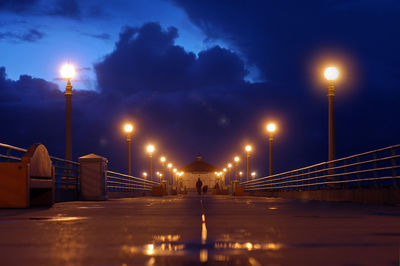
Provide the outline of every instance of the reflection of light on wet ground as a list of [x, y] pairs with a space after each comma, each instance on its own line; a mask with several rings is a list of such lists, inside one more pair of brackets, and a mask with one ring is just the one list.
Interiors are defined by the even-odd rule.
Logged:
[[201, 242], [203, 245], [206, 244], [207, 240], [207, 234], [206, 221], [205, 216], [206, 215], [202, 214], [202, 227], [201, 238]]
[[204, 244], [202, 245], [206, 244], [207, 240], [207, 230], [206, 225], [204, 222], [202, 225], [201, 243]]
[[153, 236], [153, 238], [155, 241], [166, 242], [166, 241], [171, 242], [175, 242], [179, 241], [180, 237], [180, 235], [155, 235], [157, 236]]
[[55, 217], [30, 217], [29, 220], [35, 220], [52, 221], [71, 221], [80, 220], [89, 219], [86, 217], [64, 217], [59, 216]]
[[282, 249], [283, 245], [276, 243], [266, 243], [262, 244], [258, 243], [252, 243], [248, 242], [244, 243], [234, 242], [217, 242], [213, 245], [215, 249], [224, 249], [245, 250], [249, 250], [247, 251], [256, 250], [277, 250]]
[[147, 247], [145, 251], [146, 254], [149, 255], [153, 255], [154, 253], [154, 246], [153, 244], [149, 244], [148, 246], [147, 244]]
[[103, 208], [105, 207], [99, 206], [81, 206], [77, 208], [80, 209], [96, 209]]
[[257, 260], [252, 257], [251, 256], [248, 260], [251, 265], [254, 266], [261, 266], [261, 265]]
[[275, 207], [270, 207], [267, 209], [271, 210], [275, 210], [279, 208]]
[[208, 251], [207, 249], [203, 249], [201, 250], [200, 251], [200, 262], [204, 263], [208, 261]]

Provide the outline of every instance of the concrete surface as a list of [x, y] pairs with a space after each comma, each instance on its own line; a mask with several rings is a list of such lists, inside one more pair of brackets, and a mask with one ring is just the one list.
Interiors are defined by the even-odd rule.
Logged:
[[14, 209], [0, 210], [0, 265], [219, 265], [399, 265], [400, 221], [400, 207], [295, 200], [274, 198], [218, 196], [213, 195], [199, 196], [190, 194], [182, 196], [170, 196], [159, 198], [144, 197], [94, 202], [74, 202], [58, 203], [50, 208]]

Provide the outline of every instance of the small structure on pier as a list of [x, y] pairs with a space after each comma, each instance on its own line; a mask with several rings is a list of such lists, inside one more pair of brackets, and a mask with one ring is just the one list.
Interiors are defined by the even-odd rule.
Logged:
[[178, 180], [179, 186], [185, 187], [188, 189], [195, 189], [198, 178], [202, 181], [204, 187], [206, 184], [210, 189], [214, 188], [217, 182], [221, 188], [225, 182], [225, 181], [223, 176], [217, 176], [216, 172], [220, 172], [220, 169], [204, 161], [201, 154], [198, 154], [195, 161], [181, 168], [180, 171], [183, 171], [184, 173]]

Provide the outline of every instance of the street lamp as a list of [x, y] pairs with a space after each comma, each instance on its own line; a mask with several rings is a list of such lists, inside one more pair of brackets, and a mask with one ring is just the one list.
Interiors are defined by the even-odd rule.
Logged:
[[71, 79], [75, 76], [76, 72], [74, 66], [70, 64], [65, 64], [60, 68], [61, 76], [66, 79], [67, 79], [67, 83], [65, 92], [66, 100], [66, 118], [65, 123], [66, 121], [65, 132], [65, 159], [71, 161], [72, 161], [72, 102], [71, 104], [72, 96], [72, 90]]
[[152, 180], [152, 157], [154, 150], [155, 152], [155, 147], [152, 145], [148, 145], [147, 147], [147, 151], [149, 155], [149, 180]]
[[133, 128], [132, 124], [128, 124], [130, 123], [124, 125], [124, 130], [127, 135], [126, 137], [127, 145], [127, 174], [130, 175], [131, 175], [131, 134], [133, 130]]
[[269, 175], [272, 175], [273, 173], [273, 163], [272, 150], [272, 146], [274, 138], [274, 134], [276, 130], [276, 125], [273, 123], [269, 123], [266, 128], [269, 133]]
[[169, 182], [171, 185], [172, 181], [171, 174], [171, 169], [173, 165], [172, 163], [168, 163], [167, 165], [168, 169]]
[[162, 167], [162, 175], [166, 174], [165, 173], [165, 165], [166, 159], [163, 155], [160, 159]]
[[231, 182], [231, 172], [232, 164], [230, 163], [229, 162], [227, 166], [228, 166], [229, 183], [230, 185]]
[[256, 174], [256, 172], [252, 172], [251, 175], [253, 180], [255, 178]]
[[245, 148], [247, 155], [247, 166], [246, 177], [246, 181], [249, 181], [250, 177], [250, 152], [252, 151], [252, 147], [249, 145], [248, 144]]
[[177, 175], [177, 170], [175, 167], [173, 170], [173, 175], [172, 176], [173, 180], [173, 184], [176, 183], [177, 179], [176, 181], [177, 177], [176, 179]]
[[329, 111], [329, 119], [328, 124], [329, 122], [328, 145], [328, 157], [329, 161], [335, 160], [335, 139], [334, 118], [334, 104], [335, 88], [334, 83], [337, 79], [339, 76], [339, 72], [337, 68], [332, 66], [327, 68], [326, 67], [324, 74], [325, 78], [329, 81], [328, 91]]
[[234, 157], [235, 165], [235, 179], [238, 180], [238, 165], [240, 160], [241, 159], [237, 156]]

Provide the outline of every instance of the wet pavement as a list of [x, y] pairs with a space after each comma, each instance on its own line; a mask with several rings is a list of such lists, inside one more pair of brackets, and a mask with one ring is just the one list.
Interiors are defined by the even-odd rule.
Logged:
[[383, 206], [346, 203], [332, 203], [271, 198], [185, 195], [157, 198], [147, 197], [124, 199], [117, 199], [101, 202], [75, 202], [59, 203], [50, 208], [41, 208], [0, 210], [0, 265], [399, 265], [400, 235], [400, 206]]

